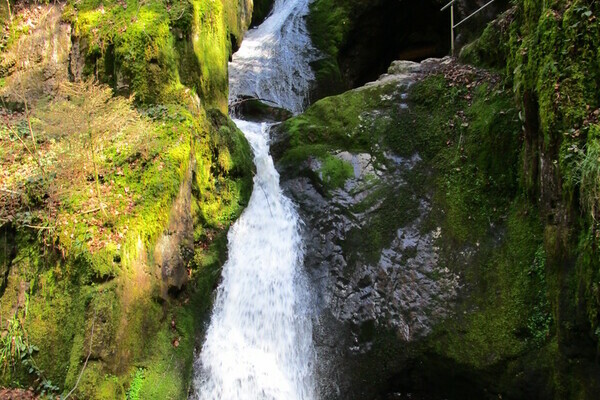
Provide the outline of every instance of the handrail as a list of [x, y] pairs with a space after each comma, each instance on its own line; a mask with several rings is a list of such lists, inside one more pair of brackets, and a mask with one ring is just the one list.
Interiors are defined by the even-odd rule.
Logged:
[[443, 11], [450, 7], [451, 7], [451, 19], [450, 23], [451, 29], [451, 52], [454, 57], [455, 50], [455, 38], [454, 29], [461, 25], [465, 22], [484, 9], [494, 2], [496, 0], [491, 0], [487, 3], [472, 13], [461, 21], [456, 24], [454, 22], [454, 3], [459, 0], [452, 0], [439, 10]]
[[496, 0], [492, 0], [490, 1], [484, 5], [464, 19], [455, 25], [454, 24], [454, 28], [458, 27], [459, 26], [481, 11], [485, 8], [487, 7], [495, 1]]
[[455, 3], [458, 0], [451, 0], [451, 1], [440, 9], [440, 11], [443, 11]]

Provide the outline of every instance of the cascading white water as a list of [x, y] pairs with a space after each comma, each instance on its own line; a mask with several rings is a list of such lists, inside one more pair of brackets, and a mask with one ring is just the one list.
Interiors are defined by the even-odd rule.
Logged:
[[[307, 284], [301, 268], [303, 255], [298, 216], [291, 201], [284, 196], [279, 185], [279, 177], [269, 153], [269, 124], [235, 120], [251, 145], [255, 155], [256, 173], [253, 192], [248, 207], [229, 233], [229, 258], [223, 269], [223, 280], [219, 287], [211, 321], [200, 356], [196, 363], [195, 400], [311, 400], [316, 398], [313, 372], [314, 356], [312, 340], [312, 328]], [[268, 100], [293, 112], [302, 111], [312, 73], [308, 64], [310, 44], [303, 19], [307, 12], [309, 0], [276, 0], [272, 15], [258, 28], [249, 32], [230, 65], [230, 102], [246, 95]]]
[[302, 112], [307, 96], [309, 85], [314, 76], [309, 63], [313, 60], [315, 53], [309, 37], [304, 19], [308, 12], [309, 0], [276, 0], [271, 14], [264, 23], [246, 34], [241, 47], [234, 55], [229, 67], [230, 104], [234, 102], [241, 96], [248, 96], [271, 102], [294, 113]]

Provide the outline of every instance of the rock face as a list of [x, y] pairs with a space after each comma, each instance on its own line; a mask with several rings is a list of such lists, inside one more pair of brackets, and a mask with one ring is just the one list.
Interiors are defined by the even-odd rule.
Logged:
[[521, 144], [519, 137], [521, 126], [511, 93], [502, 88], [496, 75], [446, 59], [415, 62], [395, 61], [381, 78], [360, 88], [316, 102], [304, 114], [289, 119], [274, 130], [274, 150], [287, 192], [297, 203], [305, 225], [306, 267], [312, 277], [316, 314], [315, 333], [321, 393], [324, 399], [385, 399], [390, 398], [449, 399], [502, 397], [515, 398], [544, 398], [551, 378], [545, 366], [535, 362], [549, 343], [551, 319], [543, 272], [544, 258], [538, 214], [520, 197], [517, 177]]
[[31, 33], [19, 39], [17, 45], [12, 47], [10, 51], [6, 51], [0, 55], [0, 78], [6, 78], [5, 82], [0, 89], [0, 94], [5, 102], [21, 103], [24, 97], [27, 101], [43, 96], [50, 96], [66, 78], [71, 48], [71, 26], [61, 21], [62, 6], [44, 6], [31, 10], [30, 24]]
[[169, 290], [180, 290], [189, 279], [188, 264], [194, 254], [194, 222], [191, 208], [193, 179], [196, 163], [193, 156], [186, 174], [181, 184], [180, 190], [171, 210], [168, 227], [163, 234], [157, 241], [154, 252], [155, 263], [160, 271], [160, 276], [163, 282], [162, 297], [167, 298]]
[[[366, 152], [333, 150], [333, 156], [351, 167], [351, 172], [341, 187], [328, 190], [323, 187], [323, 161], [312, 155], [294, 173], [284, 166], [284, 187], [298, 205], [305, 225], [306, 263], [316, 289], [316, 302], [319, 312], [316, 330], [316, 345], [320, 360], [329, 360], [318, 365], [322, 370], [319, 375], [329, 377], [321, 382], [324, 398], [371, 398], [375, 388], [354, 370], [356, 361], [371, 352], [377, 331], [387, 331], [404, 343], [417, 341], [430, 333], [436, 322], [449, 315], [461, 284], [458, 276], [439, 262], [439, 248], [436, 244], [442, 229], [429, 223], [432, 192], [411, 187], [415, 179], [431, 177], [431, 167], [424, 162], [417, 151], [403, 158], [388, 149], [378, 149], [371, 154]], [[433, 60], [423, 64], [399, 61], [392, 64], [388, 73], [376, 81], [356, 90], [374, 93], [378, 87], [394, 88], [391, 93], [379, 95], [378, 101], [394, 105], [391, 110], [366, 108], [358, 118], [368, 128], [372, 128], [376, 120], [392, 118], [389, 114], [407, 109], [408, 89], [422, 70]], [[379, 248], [369, 241], [379, 241], [370, 235], [380, 235], [381, 224], [386, 224], [385, 231], [391, 231], [391, 237]], [[465, 252], [456, 262], [466, 262], [469, 257]], [[400, 209], [400, 215], [395, 214], [394, 208]]]
[[[35, 362], [11, 352], [0, 375], [0, 386], [30, 387], [57, 396], [48, 386], [83, 399], [122, 399], [134, 378], [138, 398], [186, 398], [191, 377], [195, 341], [226, 255], [226, 231], [246, 205], [252, 189], [252, 150], [243, 135], [220, 109], [227, 110], [227, 58], [250, 24], [253, 0], [203, 0], [171, 3], [158, 0], [131, 7], [118, 3], [61, 3], [47, 6], [18, 1], [12, 13], [15, 17], [0, 44], [0, 90], [2, 131], [16, 129], [21, 141], [2, 134], [1, 154], [0, 229], [0, 333], [35, 349]], [[83, 109], [81, 103], [92, 109], [107, 105], [101, 112], [87, 112], [87, 129], [79, 129], [69, 116]], [[95, 138], [96, 121], [107, 139], [100, 144]], [[136, 106], [118, 94], [136, 94]], [[88, 158], [96, 158], [91, 176]], [[96, 196], [87, 186], [96, 183]], [[35, 157], [39, 168], [29, 168]], [[31, 156], [20, 157], [32, 148]]]

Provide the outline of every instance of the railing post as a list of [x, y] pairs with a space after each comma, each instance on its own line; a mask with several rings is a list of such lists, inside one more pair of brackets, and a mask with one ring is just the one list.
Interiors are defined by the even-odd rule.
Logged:
[[445, 6], [440, 9], [440, 11], [443, 11], [450, 7], [451, 27], [451, 53], [453, 57], [455, 54], [455, 29], [487, 7], [492, 4], [496, 0], [491, 0], [487, 3], [456, 24], [454, 22], [454, 3], [458, 0], [450, 0]]
[[452, 3], [451, 8], [451, 54], [454, 58], [455, 54], [455, 50], [454, 27], [454, 3]]

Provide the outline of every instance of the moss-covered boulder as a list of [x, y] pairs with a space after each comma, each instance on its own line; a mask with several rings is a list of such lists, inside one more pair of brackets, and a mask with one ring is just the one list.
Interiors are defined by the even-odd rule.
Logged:
[[211, 1], [177, 1], [173, 2], [160, 0], [148, 2], [91, 1], [68, 3], [64, 16], [73, 24], [76, 51], [71, 63], [71, 71], [74, 77], [96, 76], [102, 82], [109, 84], [118, 92], [133, 93], [140, 102], [155, 103], [177, 101], [185, 87], [194, 90], [208, 106], [221, 108], [225, 112], [227, 104], [228, 77], [226, 60], [239, 45], [252, 16], [252, 2], [227, 0]]
[[319, 100], [302, 115], [290, 119], [278, 129], [278, 156], [285, 187], [297, 202], [306, 225], [307, 263], [317, 289], [320, 308], [315, 341], [320, 358], [331, 361], [319, 365], [322, 391], [326, 397], [362, 399], [385, 398], [392, 393], [427, 398], [535, 398], [551, 394], [552, 372], [542, 355], [551, 353], [556, 345], [552, 335], [553, 321], [548, 295], [542, 225], [535, 207], [529, 205], [518, 182], [521, 151], [521, 123], [511, 94], [496, 75], [445, 59], [421, 64], [396, 62], [380, 80], [342, 95]]

